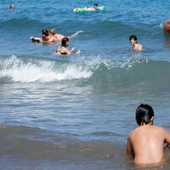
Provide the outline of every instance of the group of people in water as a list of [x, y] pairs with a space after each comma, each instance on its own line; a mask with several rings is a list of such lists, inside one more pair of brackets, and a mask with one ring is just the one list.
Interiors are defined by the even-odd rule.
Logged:
[[[41, 31], [41, 36], [42, 36], [41, 38], [37, 37], [30, 37], [30, 39], [34, 42], [49, 43], [53, 42], [57, 42], [57, 43], [61, 42], [61, 46], [58, 47], [56, 51], [56, 54], [59, 55], [69, 55], [73, 53], [75, 49], [74, 46], [70, 51], [66, 48], [69, 46], [69, 41], [70, 37], [62, 35], [63, 34], [56, 34], [55, 29], [52, 29], [48, 31], [48, 30], [45, 29]], [[131, 35], [129, 38], [130, 41], [133, 47], [132, 49], [134, 50], [143, 51], [143, 46], [141, 44], [137, 44], [137, 37], [135, 35]], [[80, 50], [78, 50], [75, 54], [80, 54]]]
[[[30, 39], [34, 42], [49, 43], [56, 43], [54, 42], [58, 43], [61, 42], [61, 46], [58, 47], [56, 51], [56, 54], [59, 55], [69, 55], [73, 53], [75, 49], [74, 46], [70, 52], [67, 48], [68, 44], [69, 46], [69, 41], [70, 37], [62, 35], [63, 34], [56, 34], [55, 29], [52, 29], [48, 31], [48, 30], [45, 29], [41, 31], [41, 36], [43, 37], [39, 38], [41, 37], [30, 37]], [[80, 52], [80, 50], [79, 50], [74, 54], [79, 54]]]
[[[75, 49], [74, 47], [69, 51], [67, 48], [69, 44], [69, 39], [72, 37], [65, 36], [61, 34], [56, 34], [55, 29], [47, 30], [45, 29], [41, 31], [41, 38], [37, 37], [30, 37], [30, 38], [33, 42], [50, 43], [57, 43], [61, 42], [61, 46], [58, 47], [56, 51], [56, 54], [59, 55], [69, 55], [73, 53]], [[143, 46], [141, 44], [137, 44], [137, 37], [135, 35], [131, 35], [129, 38], [130, 41], [133, 47], [132, 49], [134, 50], [143, 51]], [[82, 9], [86, 9], [88, 11], [99, 10], [100, 8], [96, 2], [93, 6], [94, 7], [77, 8], [74, 9], [73, 12], [78, 11]], [[80, 50], [78, 50], [75, 54], [80, 54]]]
[[[166, 144], [170, 145], [170, 134], [168, 131], [161, 127], [155, 126], [153, 126], [154, 114], [153, 108], [149, 105], [145, 104], [142, 104], [137, 108], [136, 113], [136, 119], [137, 123], [139, 126], [130, 133], [127, 140], [127, 153], [133, 156], [134, 160], [134, 163], [138, 165], [153, 165], [161, 163], [165, 160], [163, 155], [164, 149], [165, 144]], [[70, 52], [67, 48], [69, 45], [69, 39], [71, 38], [60, 34], [56, 34], [54, 29], [48, 31], [46, 30], [42, 30], [42, 36], [41, 38], [35, 37], [31, 37], [29, 38], [33, 41], [50, 43], [51, 42], [61, 42], [61, 46], [57, 47], [56, 54], [59, 55], [69, 55], [73, 53], [74, 52], [74, 48], [72, 48]], [[134, 34], [129, 37], [130, 42], [133, 46], [132, 50], [136, 50], [140, 51], [144, 50], [142, 45], [137, 43], [137, 38]], [[79, 54], [81, 50], [79, 50], [74, 54]]]
[[52, 29], [48, 31], [48, 30], [45, 29], [41, 31], [41, 35], [42, 37], [41, 38], [37, 37], [31, 37], [29, 38], [33, 41], [40, 42], [48, 43], [49, 42], [61, 42], [61, 41], [64, 37], [64, 35], [60, 34], [56, 34], [55, 31], [55, 29]]

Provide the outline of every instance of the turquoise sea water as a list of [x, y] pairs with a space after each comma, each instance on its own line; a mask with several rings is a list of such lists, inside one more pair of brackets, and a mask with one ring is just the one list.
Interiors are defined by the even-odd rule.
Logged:
[[[154, 124], [165, 128], [170, 132], [169, 117], [170, 79], [170, 36], [163, 33], [163, 25], [169, 17], [169, 1], [150, 0], [136, 1], [132, 0], [116, 1], [100, 0], [96, 3], [105, 6], [105, 10], [99, 12], [73, 13], [72, 10], [76, 7], [92, 6], [95, 2], [78, 0], [69, 2], [65, 0], [61, 1], [19, 0], [15, 2], [10, 0], [1, 2], [0, 9], [0, 89], [0, 165], [0, 169], [14, 169], [73, 170], [77, 169], [88, 170], [100, 170], [119, 169], [123, 170], [136, 169], [170, 169], [169, 157], [169, 149], [165, 149], [165, 155], [167, 163], [159, 166], [146, 168], [135, 166], [131, 157], [126, 154], [126, 142], [128, 134], [137, 126], [135, 119], [135, 111], [138, 105], [142, 103], [150, 104], [154, 108], [155, 114]], [[50, 45], [33, 43], [29, 40], [31, 36], [41, 36], [41, 29], [55, 29], [57, 33], [69, 36], [79, 31], [83, 31], [70, 40], [69, 50], [73, 47], [81, 50], [81, 54], [64, 57], [54, 55], [55, 51], [60, 44]], [[130, 51], [132, 47], [129, 41], [129, 36], [133, 34], [138, 37], [138, 43], [142, 44], [144, 48], [143, 52]], [[9, 10], [10, 4], [14, 4], [15, 10]]]

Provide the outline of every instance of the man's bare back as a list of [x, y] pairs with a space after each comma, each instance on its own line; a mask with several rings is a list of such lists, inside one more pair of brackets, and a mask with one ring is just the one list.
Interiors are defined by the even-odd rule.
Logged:
[[128, 138], [127, 145], [127, 152], [128, 154], [132, 154], [134, 158], [134, 163], [140, 165], [147, 165], [159, 163], [163, 161], [163, 155], [164, 147], [164, 143], [166, 143], [170, 144], [170, 135], [168, 131], [161, 127], [156, 126], [152, 126], [153, 122], [153, 115], [149, 123], [148, 124], [144, 123], [141, 123], [141, 125], [130, 133]]

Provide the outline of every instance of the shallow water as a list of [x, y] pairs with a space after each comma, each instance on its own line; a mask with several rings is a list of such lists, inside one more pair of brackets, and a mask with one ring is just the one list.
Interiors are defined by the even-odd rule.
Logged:
[[[73, 3], [65, 1], [57, 2], [53, 0], [49, 2], [45, 1], [29, 0], [31, 1], [18, 1], [14, 3], [15, 9], [10, 11], [9, 6], [13, 1], [2, 2], [0, 9], [0, 41], [1, 45], [0, 52], [0, 133], [0, 165], [1, 169], [43, 169], [48, 170], [57, 169], [61, 170], [88, 169], [98, 170], [103, 169], [107, 170], [112, 169], [128, 170], [133, 169], [150, 169], [154, 170], [170, 168], [169, 153], [169, 148], [165, 148], [166, 164], [148, 167], [138, 167], [133, 164], [133, 159], [126, 154], [126, 142], [128, 134], [137, 126], [135, 119], [135, 111], [138, 105], [142, 103], [150, 104], [154, 108], [155, 114], [154, 124], [166, 128], [170, 133], [169, 116], [170, 81], [169, 76], [170, 70], [170, 36], [163, 33], [163, 26], [168, 18], [169, 3], [157, 0], [141, 1], [126, 1], [120, 2], [107, 0], [103, 2], [99, 0], [98, 4], [105, 6], [105, 10], [100, 12], [76, 13], [71, 12], [76, 7], [92, 6], [91, 2], [87, 0], [82, 2], [78, 0]], [[78, 31], [83, 31], [70, 40], [69, 50], [73, 47], [81, 50], [81, 54], [64, 57], [53, 55], [59, 44], [51, 45], [32, 43], [28, 37], [39, 36], [42, 29], [54, 29], [59, 33], [68, 36], [72, 35]], [[129, 37], [132, 33], [138, 36], [138, 42], [144, 46], [144, 52], [132, 52]]]

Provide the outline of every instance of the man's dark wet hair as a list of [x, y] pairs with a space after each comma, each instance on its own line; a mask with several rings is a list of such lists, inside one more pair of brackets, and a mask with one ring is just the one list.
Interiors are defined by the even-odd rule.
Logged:
[[135, 35], [131, 35], [129, 38], [130, 42], [131, 40], [132, 39], [133, 39], [137, 41], [137, 37]]
[[49, 35], [49, 31], [45, 29], [41, 31], [41, 33], [47, 36]]
[[152, 107], [146, 104], [142, 104], [140, 105], [139, 105], [136, 111], [136, 119], [137, 123], [139, 126], [143, 123], [147, 124], [150, 123], [151, 119], [154, 115], [154, 111], [153, 111]]
[[66, 44], [69, 40], [69, 38], [65, 37], [62, 39], [61, 46], [62, 46], [66, 47], [67, 45]]
[[96, 4], [95, 2], [94, 6], [98, 6], [97, 2]]

